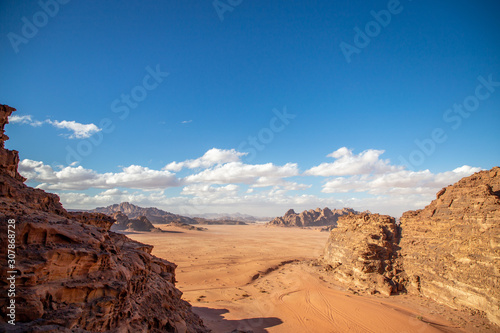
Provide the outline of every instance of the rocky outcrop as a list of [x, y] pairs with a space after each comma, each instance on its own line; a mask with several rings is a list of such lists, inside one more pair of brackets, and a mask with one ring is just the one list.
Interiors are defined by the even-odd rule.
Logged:
[[398, 243], [400, 239], [400, 232], [393, 217], [385, 215], [362, 213], [357, 215], [352, 213], [347, 216], [341, 216], [338, 220], [337, 227], [332, 230], [324, 251], [323, 260], [328, 271], [336, 275], [337, 279], [356, 290], [368, 292], [372, 294], [379, 293], [386, 295], [390, 295], [403, 288], [403, 276], [401, 264], [398, 260]]
[[[117, 212], [112, 215], [112, 218], [116, 220], [116, 223], [111, 226], [111, 231], [136, 231], [157, 232], [161, 232], [161, 229], [155, 227], [145, 216], [141, 216], [137, 219], [129, 219], [123, 212]], [[93, 213], [96, 214], [100, 214], [105, 215], [100, 213]]]
[[165, 224], [173, 222], [185, 223], [190, 224], [195, 224], [198, 222], [191, 218], [184, 216], [179, 215], [164, 211], [160, 209], [152, 207], [145, 208], [134, 205], [127, 202], [123, 202], [123, 203], [111, 205], [106, 207], [98, 207], [92, 211], [95, 212], [103, 213], [110, 216], [117, 212], [121, 212], [125, 214], [128, 218], [133, 219], [137, 219], [144, 215], [152, 224]]
[[104, 214], [98, 213], [76, 212], [68, 212], [68, 215], [73, 219], [79, 222], [95, 226], [95, 227], [102, 228], [106, 230], [110, 230], [110, 229], [115, 223], [115, 219]]
[[401, 247], [405, 270], [410, 280], [408, 291], [422, 294], [440, 302], [456, 308], [465, 307], [483, 311], [493, 323], [500, 325], [500, 168], [496, 167], [490, 170], [477, 173], [439, 191], [435, 200], [422, 210], [405, 212], [401, 219], [402, 234]]
[[283, 217], [277, 217], [268, 223], [268, 225], [291, 227], [300, 227], [323, 226], [328, 226], [333, 225], [335, 226], [339, 217], [351, 213], [358, 213], [350, 208], [337, 209], [331, 210], [327, 208], [322, 209], [318, 208], [315, 210], [304, 211], [298, 214], [292, 209], [288, 210]]
[[[190, 305], [181, 299], [181, 292], [175, 288], [175, 264], [151, 255], [152, 246], [135, 242], [122, 235], [109, 231], [113, 219], [101, 214], [83, 213], [69, 213], [61, 206], [58, 196], [27, 187], [17, 172], [18, 152], [5, 150], [3, 129], [9, 115], [15, 110], [6, 106], [0, 106], [1, 143], [0, 150], [0, 244], [8, 244], [7, 222], [15, 219], [16, 257], [15, 268], [8, 268], [16, 271], [15, 328], [7, 323], [7, 288], [5, 278], [0, 282], [2, 297], [0, 301], [0, 331], [14, 328], [18, 332], [208, 332], [197, 315], [191, 312]], [[5, 262], [7, 246], [1, 246], [2, 276], [7, 276], [7, 266]]]
[[202, 227], [196, 227], [198, 226], [182, 223], [176, 222], [172, 222], [161, 227], [167, 228], [171, 227], [176, 228], [186, 229], [186, 230], [205, 231], [209, 229]]

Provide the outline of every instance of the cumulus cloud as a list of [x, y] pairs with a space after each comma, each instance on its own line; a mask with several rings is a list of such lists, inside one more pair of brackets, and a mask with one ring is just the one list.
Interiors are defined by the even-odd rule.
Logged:
[[202, 198], [205, 202], [210, 202], [216, 204], [222, 202], [226, 202], [228, 199], [232, 201], [238, 197], [239, 186], [234, 184], [230, 184], [223, 186], [214, 186], [206, 184], [193, 184], [185, 186], [181, 192], [181, 195], [184, 195], [196, 197], [200, 199]]
[[[124, 167], [118, 172], [101, 173], [79, 166], [53, 167], [42, 162], [25, 159], [19, 163], [19, 172], [30, 180], [39, 183], [38, 188], [58, 191], [64, 204], [71, 208], [90, 208], [125, 201], [145, 206], [154, 206], [179, 213], [189, 214], [211, 212], [242, 212], [257, 215], [280, 215], [290, 208], [300, 210], [327, 206], [331, 208], [351, 207], [361, 211], [365, 210], [398, 216], [405, 210], [422, 208], [432, 200], [440, 189], [482, 169], [465, 165], [450, 171], [434, 173], [429, 170], [411, 171], [402, 166], [391, 164], [389, 160], [381, 158], [383, 151], [370, 149], [357, 154], [344, 147], [328, 155], [336, 161], [317, 165], [301, 175], [297, 162], [278, 165], [272, 163], [260, 164], [245, 164], [239, 159], [245, 154], [234, 150], [211, 149], [199, 158], [169, 164], [161, 170], [155, 170], [139, 165]], [[181, 187], [179, 195], [165, 195], [166, 188]], [[300, 182], [311, 180], [310, 175], [315, 175], [322, 181], [321, 185]], [[179, 178], [173, 171], [188, 169], [185, 178]], [[103, 189], [100, 193], [91, 195], [81, 192], [90, 189]], [[317, 193], [304, 192], [310, 188]]]
[[17, 115], [13, 115], [9, 117], [9, 122], [12, 123], [26, 124], [31, 126], [36, 127], [40, 126], [44, 123], [42, 122], [33, 120], [31, 115], [23, 115], [21, 116]]
[[30, 115], [13, 115], [9, 117], [9, 123], [16, 123], [36, 127], [40, 126], [44, 124], [49, 124], [57, 128], [69, 130], [72, 133], [66, 136], [71, 139], [82, 139], [87, 138], [102, 130], [94, 124], [84, 124], [73, 121], [69, 121], [65, 120], [61, 121], [46, 119], [45, 121], [37, 121], [32, 119], [34, 118]]
[[84, 124], [78, 123], [74, 121], [65, 121], [67, 120], [59, 121], [54, 121], [48, 120], [46, 121], [55, 127], [68, 130], [73, 133], [69, 135], [69, 139], [70, 138], [82, 139], [87, 138], [102, 130], [94, 124]]
[[451, 171], [434, 173], [429, 170], [411, 171], [402, 166], [391, 164], [389, 160], [379, 158], [385, 151], [370, 149], [356, 155], [350, 150], [344, 147], [327, 156], [337, 159], [332, 163], [323, 163], [308, 170], [303, 174], [326, 177], [321, 192], [352, 197], [346, 200], [352, 207], [366, 207], [371, 210], [381, 212], [387, 212], [401, 214], [404, 210], [422, 208], [434, 198], [436, 192], [442, 188], [454, 183], [459, 180], [481, 170], [481, 168], [464, 165]]
[[257, 193], [239, 193], [240, 187], [234, 184], [219, 186], [200, 184], [187, 185], [179, 196], [168, 196], [163, 191], [147, 192], [112, 192], [108, 190], [92, 195], [74, 192], [64, 192], [58, 193], [64, 206], [79, 209], [85, 209], [108, 205], [125, 201], [144, 207], [155, 207], [179, 214], [188, 214], [215, 213], [219, 212], [233, 213], [237, 212], [251, 214], [257, 216], [276, 216], [284, 214], [290, 207], [299, 211], [319, 206], [344, 207], [347, 203], [331, 198], [319, 198], [313, 195], [288, 195], [279, 187], [273, 187]]
[[346, 177], [338, 177], [328, 180], [323, 186], [322, 193], [331, 193], [366, 192], [373, 195], [398, 195], [419, 194], [432, 197], [439, 189], [454, 183], [460, 179], [470, 175], [481, 170], [481, 168], [465, 166], [449, 171], [435, 174], [427, 170], [420, 171], [400, 170], [383, 174], [361, 175], [357, 175]]
[[245, 156], [249, 153], [239, 152], [234, 149], [226, 150], [213, 148], [208, 150], [204, 155], [196, 159], [192, 159], [181, 162], [172, 162], [165, 166], [163, 169], [177, 172], [184, 168], [194, 169], [197, 168], [207, 168], [215, 165], [239, 161], [241, 156]]
[[89, 169], [86, 169], [81, 166], [74, 167], [68, 166], [56, 171], [52, 167], [41, 162], [25, 159], [19, 163], [19, 172], [25, 177], [32, 181], [42, 183], [37, 187], [49, 190], [86, 190], [92, 188], [113, 189], [118, 187], [149, 190], [180, 186], [180, 181], [173, 173], [163, 170], [153, 170], [143, 166], [133, 165], [122, 168], [122, 172], [112, 173], [105, 173], [101, 174]]
[[218, 165], [209, 169], [204, 170], [196, 174], [190, 175], [185, 178], [186, 183], [205, 183], [220, 184], [237, 183], [250, 184], [255, 187], [263, 187], [277, 185], [281, 184], [283, 178], [297, 176], [299, 173], [298, 167], [296, 163], [288, 163], [283, 166], [277, 166], [271, 163], [251, 165], [240, 162], [231, 162], [222, 165]]
[[341, 176], [367, 174], [379, 174], [403, 169], [401, 167], [390, 165], [389, 160], [385, 160], [379, 159], [379, 156], [384, 153], [384, 150], [379, 150], [369, 149], [364, 151], [357, 155], [353, 154], [352, 150], [345, 147], [343, 147], [326, 156], [336, 159], [333, 163], [323, 163], [310, 169], [305, 172], [306, 175], [321, 176], [329, 177], [330, 176]]

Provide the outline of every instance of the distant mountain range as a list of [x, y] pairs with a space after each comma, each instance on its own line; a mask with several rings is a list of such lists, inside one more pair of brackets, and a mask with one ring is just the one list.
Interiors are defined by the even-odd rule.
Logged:
[[252, 216], [237, 213], [235, 214], [202, 214], [192, 217], [184, 216], [172, 213], [153, 207], [144, 208], [127, 202], [123, 202], [119, 204], [115, 204], [105, 207], [98, 207], [90, 211], [93, 212], [102, 213], [111, 216], [118, 212], [125, 214], [130, 219], [139, 219], [142, 217], [146, 217], [152, 224], [168, 224], [172, 223], [183, 224], [222, 224], [231, 225], [251, 223], [262, 220]]
[[156, 224], [166, 224], [174, 222], [192, 224], [197, 224], [198, 222], [194, 219], [188, 217], [175, 214], [153, 207], [144, 208], [131, 204], [127, 202], [121, 202], [123, 203], [111, 205], [106, 207], [98, 207], [91, 212], [103, 213], [110, 216], [117, 212], [121, 212], [126, 215], [130, 219], [138, 219], [142, 216], [145, 216], [151, 223]]
[[202, 218], [212, 220], [232, 220], [245, 222], [249, 223], [253, 223], [263, 221], [269, 221], [273, 219], [273, 217], [258, 217], [246, 214], [236, 213], [230, 213], [232, 214], [224, 213], [206, 213], [204, 214], [188, 214], [186, 215], [192, 218]]

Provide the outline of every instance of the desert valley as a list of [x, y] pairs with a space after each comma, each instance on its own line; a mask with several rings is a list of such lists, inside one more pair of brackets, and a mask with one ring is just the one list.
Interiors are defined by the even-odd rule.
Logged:
[[[4, 127], [15, 108], [0, 105], [0, 205], [2, 257], [2, 276], [15, 275], [15, 284], [2, 279], [1, 317], [0, 329], [11, 332], [359, 332], [500, 332], [500, 167], [480, 171], [439, 191], [434, 200], [420, 210], [405, 212], [397, 222], [394, 217], [357, 211], [349, 208], [318, 208], [298, 213], [293, 210], [266, 222], [229, 216], [214, 218], [180, 216], [155, 208], [140, 207], [127, 202], [87, 211], [69, 211], [64, 209], [56, 195], [26, 186], [18, 170], [19, 152], [4, 149]], [[5, 244], [15, 244], [15, 265], [10, 268], [5, 261], [9, 253]], [[15, 225], [15, 243], [9, 235], [8, 225]], [[15, 290], [15, 298], [6, 298], [8, 288]]]

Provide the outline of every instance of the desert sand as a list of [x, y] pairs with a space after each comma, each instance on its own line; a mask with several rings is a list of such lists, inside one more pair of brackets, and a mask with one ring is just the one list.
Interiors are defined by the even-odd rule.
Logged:
[[418, 332], [499, 332], [497, 328], [479, 315], [460, 312], [421, 297], [404, 295], [387, 297], [376, 295], [359, 295], [334, 281], [315, 261], [321, 254], [330, 233], [310, 229], [267, 227], [259, 225], [233, 226], [229, 225], [210, 225], [207, 232], [168, 227], [166, 233], [128, 233], [129, 238], [155, 246], [153, 254], [177, 264], [176, 277], [178, 281], [177, 286], [184, 294], [183, 298], [191, 303], [194, 310], [215, 333], [230, 332], [235, 329], [257, 332]]

